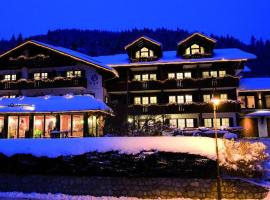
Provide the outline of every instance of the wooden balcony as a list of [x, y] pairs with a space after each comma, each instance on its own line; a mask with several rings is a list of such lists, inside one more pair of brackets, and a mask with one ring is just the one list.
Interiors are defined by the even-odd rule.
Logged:
[[[188, 103], [186, 104], [176, 104], [156, 105], [130, 105], [128, 108], [128, 113], [131, 115], [148, 115], [167, 114], [174, 114], [195, 113], [212, 113], [213, 111], [213, 105], [210, 103]], [[217, 112], [240, 112], [240, 107], [239, 103], [235, 102], [224, 102], [219, 105]]]
[[129, 83], [129, 87], [127, 88], [131, 91], [146, 90], [161, 90], [162, 86], [162, 82], [153, 80], [149, 80], [151, 81], [132, 81]]
[[227, 77], [217, 78], [211, 78], [213, 77], [198, 79], [197, 82], [198, 87], [203, 88], [207, 88], [224, 87], [238, 87], [239, 85], [239, 79], [238, 77], [226, 76]]
[[31, 89], [35, 89], [52, 88], [71, 87], [87, 87], [87, 79], [83, 77], [66, 78], [62, 77], [57, 79], [31, 80], [23, 80], [4, 82], [0, 82], [0, 89], [3, 90], [14, 90]]

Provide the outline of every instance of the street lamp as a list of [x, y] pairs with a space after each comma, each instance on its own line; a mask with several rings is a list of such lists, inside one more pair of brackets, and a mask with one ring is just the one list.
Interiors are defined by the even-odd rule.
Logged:
[[217, 199], [221, 200], [221, 185], [220, 187], [221, 180], [220, 175], [219, 160], [219, 156], [218, 143], [217, 126], [217, 116], [216, 114], [217, 108], [220, 103], [220, 99], [216, 98], [214, 98], [210, 101], [213, 103], [214, 119], [214, 126], [215, 138], [216, 154], [217, 159], [216, 160], [217, 176]]

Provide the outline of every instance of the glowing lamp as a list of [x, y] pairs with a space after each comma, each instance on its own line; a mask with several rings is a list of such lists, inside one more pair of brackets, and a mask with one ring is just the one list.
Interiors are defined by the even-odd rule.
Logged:
[[133, 122], [133, 119], [132, 118], [128, 118], [128, 122], [131, 123]]
[[220, 103], [220, 99], [216, 98], [214, 98], [210, 101], [216, 106], [218, 106]]

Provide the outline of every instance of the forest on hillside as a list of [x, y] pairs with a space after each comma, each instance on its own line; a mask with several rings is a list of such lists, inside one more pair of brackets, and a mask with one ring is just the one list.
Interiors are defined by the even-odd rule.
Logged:
[[[154, 39], [162, 43], [163, 45], [163, 50], [176, 50], [176, 44], [178, 42], [191, 34], [190, 32], [181, 29], [171, 30], [162, 28], [154, 30], [148, 29], [131, 29], [133, 30], [115, 32], [109, 31], [89, 30], [67, 29], [51, 31], [43, 35], [39, 35], [27, 38], [23, 38], [21, 34], [17, 37], [13, 36], [10, 40], [0, 40], [0, 54], [12, 48], [26, 40], [32, 39], [51, 44], [68, 48], [93, 56], [106, 55], [124, 53], [124, 46], [138, 37], [145, 35]], [[255, 37], [251, 37], [250, 43], [246, 44], [235, 38], [230, 36], [223, 36], [209, 35], [218, 41], [216, 47], [217, 48], [239, 48], [256, 55], [257, 59], [248, 63], [247, 66], [251, 68], [252, 72], [249, 76], [270, 76], [270, 41], [268, 40], [264, 41]]]

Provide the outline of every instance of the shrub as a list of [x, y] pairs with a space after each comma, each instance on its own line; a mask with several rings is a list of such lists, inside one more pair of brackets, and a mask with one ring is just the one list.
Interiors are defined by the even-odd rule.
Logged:
[[220, 164], [224, 168], [231, 173], [236, 175], [252, 177], [260, 175], [264, 174], [263, 173], [263, 169], [262, 165], [264, 161], [268, 158], [268, 155], [266, 151], [267, 147], [262, 143], [260, 142], [256, 142], [252, 143], [247, 141], [242, 141], [236, 142], [233, 140], [224, 140], [224, 147], [226, 147], [222, 150]]

